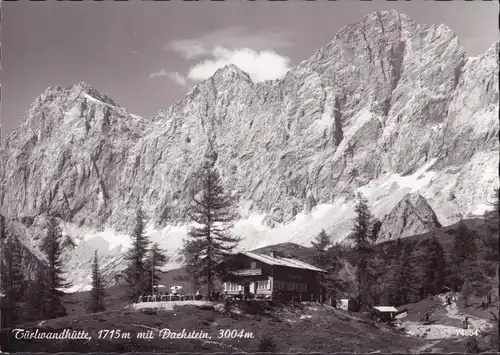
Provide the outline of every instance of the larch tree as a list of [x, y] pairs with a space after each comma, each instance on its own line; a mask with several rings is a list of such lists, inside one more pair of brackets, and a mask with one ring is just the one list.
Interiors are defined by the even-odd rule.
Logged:
[[46, 226], [47, 232], [40, 249], [45, 255], [47, 263], [46, 274], [46, 308], [46, 316], [52, 318], [65, 316], [67, 313], [62, 301], [63, 294], [65, 293], [61, 290], [70, 286], [70, 284], [65, 281], [62, 256], [62, 245], [63, 237], [57, 219], [54, 217], [49, 217], [46, 221]]
[[92, 266], [92, 288], [90, 291], [90, 301], [86, 310], [90, 313], [95, 313], [104, 311], [106, 309], [105, 302], [106, 293], [104, 280], [100, 270], [98, 254], [96, 249], [94, 256]]
[[372, 285], [374, 281], [375, 274], [373, 268], [371, 257], [373, 253], [372, 246], [370, 242], [376, 240], [371, 234], [373, 225], [372, 216], [368, 206], [368, 200], [360, 193], [358, 193], [355, 208], [356, 217], [354, 218], [352, 231], [348, 238], [354, 243], [354, 248], [358, 254], [357, 263], [357, 272], [356, 276], [357, 288], [357, 301], [359, 309], [368, 309], [373, 302], [372, 297]]
[[125, 255], [125, 260], [127, 265], [124, 271], [124, 276], [128, 286], [128, 295], [131, 300], [137, 300], [139, 296], [150, 290], [148, 283], [148, 272], [146, 263], [148, 248], [150, 243], [149, 238], [145, 235], [144, 220], [144, 216], [142, 211], [140, 208], [136, 211], [135, 226], [132, 233], [132, 245]]
[[225, 272], [219, 267], [224, 259], [231, 255], [242, 238], [232, 236], [231, 232], [236, 216], [232, 199], [226, 194], [218, 171], [212, 167], [204, 167], [200, 173], [198, 179], [200, 191], [198, 195], [193, 194], [188, 215], [194, 226], [190, 228], [187, 238], [184, 240], [183, 253], [186, 265], [186, 269], [194, 283], [206, 284], [210, 296], [212, 294], [214, 281], [223, 277]]

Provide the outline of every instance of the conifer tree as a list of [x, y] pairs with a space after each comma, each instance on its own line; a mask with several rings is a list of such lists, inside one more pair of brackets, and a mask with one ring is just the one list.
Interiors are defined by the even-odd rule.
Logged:
[[168, 260], [164, 250], [161, 249], [158, 243], [153, 243], [152, 247], [148, 254], [146, 264], [146, 268], [148, 271], [148, 284], [150, 288], [154, 285], [157, 286], [159, 282], [160, 278], [159, 274], [162, 272], [160, 268], [166, 264]]
[[231, 199], [224, 191], [218, 171], [212, 167], [204, 167], [198, 179], [200, 191], [199, 196], [193, 195], [188, 216], [196, 225], [189, 230], [188, 236], [184, 241], [183, 253], [186, 261], [186, 269], [194, 283], [199, 282], [207, 285], [209, 294], [212, 295], [214, 280], [223, 277], [225, 271], [218, 267], [223, 260], [232, 254], [241, 239], [230, 234], [236, 216], [233, 210], [233, 203]]
[[346, 292], [348, 287], [347, 283], [339, 277], [340, 272], [342, 268], [342, 258], [343, 254], [342, 247], [337, 244], [330, 246], [326, 252], [325, 257], [325, 265], [321, 267], [327, 272], [323, 277], [321, 281], [322, 293], [325, 299], [329, 297], [334, 300], [337, 300], [341, 298], [342, 293]]
[[145, 234], [144, 221], [144, 217], [141, 209], [139, 208], [136, 212], [135, 225], [132, 235], [132, 245], [125, 255], [125, 260], [127, 264], [124, 274], [128, 287], [128, 295], [131, 300], [136, 301], [139, 296], [150, 290], [148, 283], [148, 272], [146, 264], [147, 253], [150, 241], [148, 237]]
[[446, 270], [446, 261], [443, 247], [442, 246], [437, 239], [435, 235], [433, 235], [427, 248], [426, 254], [428, 257], [427, 261], [424, 267], [424, 272], [422, 286], [424, 295], [440, 293], [445, 284]]
[[389, 249], [394, 252], [389, 256], [390, 258], [389, 269], [383, 277], [383, 304], [394, 304], [396, 295], [397, 285], [399, 281], [399, 267], [403, 248], [400, 236], [395, 242], [394, 249]]
[[357, 300], [358, 306], [361, 310], [369, 308], [372, 301], [371, 299], [371, 286], [374, 282], [374, 272], [372, 262], [370, 259], [372, 252], [370, 241], [374, 239], [371, 235], [372, 217], [368, 207], [368, 201], [362, 194], [358, 193], [357, 198], [357, 202], [355, 206], [355, 211], [356, 215], [352, 231], [349, 237], [354, 243], [354, 247], [358, 255], [357, 264], [357, 271], [356, 280], [358, 289], [357, 292]]
[[321, 275], [320, 285], [321, 291], [320, 291], [324, 298], [326, 298], [328, 293], [332, 297], [335, 292], [334, 287], [337, 272], [336, 257], [332, 251], [329, 254], [328, 249], [331, 244], [330, 238], [323, 229], [314, 239], [311, 243], [314, 249], [314, 261], [317, 266], [327, 271], [326, 275]]
[[2, 243], [1, 250], [0, 250], [2, 258], [1, 263], [1, 291], [4, 296], [0, 299], [2, 312], [2, 327], [10, 327], [14, 325], [19, 318], [20, 308], [19, 303], [22, 299], [25, 286], [25, 279], [22, 268], [22, 256], [19, 242], [11, 236], [5, 239]]
[[106, 294], [104, 281], [100, 271], [99, 264], [98, 254], [96, 249], [94, 256], [92, 267], [92, 288], [90, 291], [90, 297], [91, 299], [86, 310], [90, 313], [95, 313], [104, 311], [106, 309], [105, 304], [105, 300]]
[[395, 251], [394, 260], [398, 261], [400, 259], [402, 248], [401, 243], [401, 239], [398, 235], [398, 237], [396, 241], [396, 247]]
[[314, 257], [315, 262], [318, 267], [322, 268], [326, 267], [327, 261], [327, 251], [331, 244], [330, 237], [326, 233], [324, 228], [314, 239], [311, 243], [313, 247], [315, 252]]
[[38, 319], [50, 317], [47, 306], [46, 301], [47, 289], [48, 291], [46, 271], [44, 269], [45, 266], [39, 265], [36, 270], [34, 279], [30, 281], [27, 291], [26, 298], [27, 307], [31, 318], [31, 320], [38, 320]]
[[463, 220], [461, 220], [458, 226], [452, 252], [450, 269], [451, 267], [450, 283], [455, 290], [457, 290], [463, 282], [463, 275], [467, 268], [467, 263], [473, 262], [475, 259], [477, 254], [476, 233], [469, 229]]
[[486, 304], [488, 307], [491, 302], [491, 298], [496, 289], [498, 293], [498, 262], [493, 262], [479, 258], [475, 260], [467, 261], [465, 263], [463, 276], [468, 282], [467, 288], [470, 295], [473, 295], [479, 298], [485, 298]]
[[395, 293], [393, 300], [397, 306], [404, 305], [416, 301], [417, 297], [417, 292], [415, 272], [415, 267], [412, 261], [412, 244], [406, 242], [396, 269], [397, 273]]
[[46, 312], [47, 317], [53, 318], [65, 316], [67, 313], [62, 301], [62, 296], [65, 294], [60, 290], [70, 286], [65, 280], [64, 275], [62, 255], [62, 247], [61, 245], [63, 237], [56, 218], [54, 217], [49, 217], [46, 222], [47, 233], [41, 245], [41, 250], [44, 254], [47, 262], [46, 279]]
[[476, 239], [476, 233], [468, 228], [464, 221], [462, 219], [459, 223], [457, 230], [457, 234], [454, 243], [453, 254], [457, 262], [462, 262], [468, 259], [472, 259], [476, 254], [477, 250]]

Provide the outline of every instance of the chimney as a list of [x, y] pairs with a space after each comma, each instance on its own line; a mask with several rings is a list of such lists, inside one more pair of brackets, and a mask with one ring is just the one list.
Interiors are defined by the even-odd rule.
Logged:
[[276, 258], [276, 254], [274, 250], [271, 250], [269, 253], [269, 254], [272, 258]]

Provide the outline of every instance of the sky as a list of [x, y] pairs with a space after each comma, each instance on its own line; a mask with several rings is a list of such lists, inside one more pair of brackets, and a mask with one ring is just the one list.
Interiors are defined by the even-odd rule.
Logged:
[[306, 2], [300, 1], [277, 2], [233, 0], [224, 2], [188, 2], [184, 1], [154, 2], [131, 1], [127, 2], [104, 1], [66, 2], [47, 1], [41, 2], [2, 2], [1, 42], [2, 49], [1, 78], [2, 100], [1, 115], [2, 137], [12, 131], [21, 121], [32, 101], [48, 87], [58, 85], [64, 87], [83, 81], [105, 94], [132, 113], [148, 117], [182, 99], [195, 83], [210, 76], [218, 68], [230, 63], [236, 64], [256, 81], [280, 78], [293, 66], [310, 57], [318, 49], [330, 42], [341, 28], [373, 11], [395, 9], [424, 24], [445, 24], [455, 32], [470, 55], [475, 56], [485, 51], [499, 38], [498, 23], [498, 2], [472, 1], [441, 2], [431, 1], [355, 1], [351, 0]]

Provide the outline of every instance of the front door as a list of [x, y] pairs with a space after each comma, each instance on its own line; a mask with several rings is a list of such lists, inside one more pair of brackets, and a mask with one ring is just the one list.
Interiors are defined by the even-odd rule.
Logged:
[[244, 294], [247, 295], [250, 293], [250, 283], [248, 282], [247, 281], [244, 285]]

